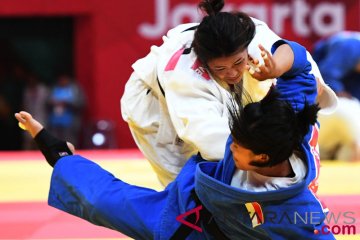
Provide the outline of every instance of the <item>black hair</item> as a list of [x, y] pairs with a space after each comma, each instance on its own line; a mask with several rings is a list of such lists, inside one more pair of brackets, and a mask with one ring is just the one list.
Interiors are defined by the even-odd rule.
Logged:
[[241, 95], [235, 93], [234, 98], [228, 106], [230, 115], [229, 124], [231, 132], [234, 142], [250, 150], [255, 154], [267, 154], [269, 157], [269, 162], [261, 163], [252, 162], [252, 165], [260, 167], [274, 166], [288, 159], [293, 153], [302, 152], [300, 147], [304, 137], [309, 130], [310, 125], [315, 124], [317, 117], [317, 113], [320, 109], [318, 104], [309, 105], [306, 101], [303, 109], [297, 113], [290, 102], [279, 99], [280, 94], [273, 86], [266, 97], [262, 100], [258, 102], [254, 102], [250, 103], [244, 107], [241, 100]]
[[202, 0], [198, 6], [206, 15], [196, 29], [192, 46], [200, 62], [206, 67], [208, 67], [208, 61], [219, 57], [230, 56], [239, 51], [246, 49], [255, 35], [255, 24], [248, 15], [242, 12], [220, 12], [224, 5], [224, 0]]

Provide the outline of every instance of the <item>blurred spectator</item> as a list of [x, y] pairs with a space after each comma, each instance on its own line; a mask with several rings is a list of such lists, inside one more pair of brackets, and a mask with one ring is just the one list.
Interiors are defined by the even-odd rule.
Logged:
[[[23, 108], [24, 110], [30, 112], [34, 118], [41, 119], [41, 121], [46, 127], [47, 119], [46, 102], [49, 97], [49, 93], [50, 91], [48, 87], [39, 80], [38, 76], [33, 73], [29, 73], [27, 76], [25, 90], [24, 89]], [[23, 149], [28, 150], [38, 149], [34, 143], [33, 139], [25, 132], [23, 132]]]
[[321, 40], [315, 44], [313, 56], [315, 61], [317, 62], [323, 77], [327, 83], [339, 96], [354, 97], [360, 100], [360, 32], [346, 32], [348, 31], [338, 33], [326, 39]]
[[360, 67], [360, 32], [355, 32], [343, 31], [320, 41], [314, 45], [313, 57], [318, 64], [320, 70], [325, 81], [335, 92], [339, 98], [338, 110], [332, 115], [320, 115], [319, 120], [321, 124], [321, 132], [319, 139], [320, 152], [323, 159], [360, 160]]
[[67, 139], [77, 145], [79, 139], [82, 114], [85, 104], [85, 97], [83, 92], [79, 85], [72, 79], [70, 75], [65, 73], [59, 75], [54, 86], [52, 87], [47, 105], [48, 105], [48, 121], [47, 121], [49, 130], [55, 134], [58, 138]]

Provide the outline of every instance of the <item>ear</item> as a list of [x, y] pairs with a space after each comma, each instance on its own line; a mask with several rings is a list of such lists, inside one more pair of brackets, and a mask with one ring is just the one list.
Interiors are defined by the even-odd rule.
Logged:
[[265, 163], [269, 161], [269, 156], [266, 154], [259, 154], [255, 155], [255, 160], [258, 162]]

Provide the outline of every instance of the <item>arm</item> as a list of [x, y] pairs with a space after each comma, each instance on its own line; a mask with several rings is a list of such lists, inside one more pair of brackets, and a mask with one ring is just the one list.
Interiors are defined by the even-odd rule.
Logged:
[[294, 57], [293, 63], [290, 69], [279, 77], [277, 80], [277, 87], [281, 93], [281, 98], [285, 100], [289, 100], [293, 106], [293, 108], [299, 111], [303, 108], [304, 103], [305, 99], [308, 104], [313, 104], [316, 102], [317, 92], [317, 82], [315, 76], [311, 73], [312, 67], [307, 57], [307, 52], [305, 48], [299, 44], [295, 42], [283, 40], [282, 39], [274, 44], [273, 49], [274, 52], [278, 47], [286, 44], [290, 47]]
[[[272, 47], [276, 41], [280, 40], [280, 37], [275, 34], [265, 23], [260, 21], [256, 19], [252, 19], [256, 25], [256, 34], [253, 40], [250, 44], [248, 48], [249, 54], [256, 64], [263, 64], [264, 62], [262, 58], [261, 52], [266, 53], [267, 57], [271, 57], [271, 55], [267, 53], [270, 52]], [[336, 109], [337, 105], [337, 99], [335, 93], [325, 84], [322, 76], [317, 65], [308, 51], [306, 51], [307, 59], [311, 64], [311, 69], [310, 73], [314, 75], [318, 81], [318, 102], [321, 108], [323, 113], [330, 114]], [[252, 75], [255, 79], [262, 80], [273, 78], [276, 78], [280, 76], [289, 69], [289, 64], [293, 60], [284, 58], [279, 58], [281, 59], [276, 59], [274, 63], [266, 69], [262, 68], [262, 72], [256, 72]], [[351, 52], [358, 56], [357, 52], [360, 51], [360, 47], [354, 47]], [[276, 55], [278, 51], [281, 52], [283, 47], [288, 49], [285, 45], [280, 47], [275, 51], [274, 55]], [[334, 69], [331, 71], [335, 71], [339, 67], [334, 67], [335, 66], [326, 66], [327, 69]], [[322, 70], [323, 75], [326, 69]], [[324, 76], [324, 79], [327, 80], [327, 76]], [[290, 57], [290, 55], [285, 55], [285, 57]], [[336, 64], [341, 64], [339, 60]], [[278, 69], [272, 69], [272, 67], [276, 67]], [[259, 50], [259, 45], [263, 45], [261, 46]], [[282, 66], [283, 63], [286, 66]], [[268, 51], [261, 51], [266, 50]]]
[[[254, 63], [256, 65], [262, 65], [260, 68], [261, 72], [256, 72], [251, 75], [259, 81], [275, 78], [281, 76], [285, 72], [290, 69], [293, 60], [293, 56], [290, 48], [286, 45], [280, 46], [274, 54], [273, 59], [271, 58], [272, 54], [270, 52], [273, 44], [278, 41], [282, 39], [277, 35], [263, 22], [256, 19], [252, 18], [256, 26], [256, 34], [254, 38], [248, 47], [248, 50], [250, 58]], [[265, 54], [267, 56], [264, 58]]]
[[[258, 67], [260, 71], [252, 74], [253, 77], [260, 81], [279, 77], [291, 69], [292, 65], [294, 61], [294, 54], [292, 50], [289, 45], [284, 44], [277, 47], [273, 55], [272, 55], [261, 45], [258, 46], [261, 51], [262, 58], [264, 63]], [[259, 62], [257, 59], [252, 59], [255, 65]]]
[[[250, 44], [248, 50], [250, 57], [254, 60], [256, 64], [264, 64], [263, 56], [271, 57], [270, 53], [273, 46], [277, 41], [282, 39], [277, 35], [268, 27], [266, 23], [254, 18], [252, 18], [256, 26], [256, 34], [254, 38]], [[287, 45], [282, 45], [278, 47], [274, 53], [274, 63], [261, 73], [255, 72], [252, 76], [258, 80], [262, 80], [279, 77], [285, 72], [290, 69], [291, 65], [293, 61], [293, 54], [291, 50]], [[312, 65], [313, 71], [312, 73], [318, 78], [322, 80], [320, 72], [315, 62], [312, 58], [310, 54], [307, 52], [308, 59]], [[275, 67], [277, 69], [271, 69]]]

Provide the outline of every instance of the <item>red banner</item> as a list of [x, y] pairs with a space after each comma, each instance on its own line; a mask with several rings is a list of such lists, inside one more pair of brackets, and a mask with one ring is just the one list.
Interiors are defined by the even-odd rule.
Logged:
[[[357, 0], [349, 0], [345, 1], [337, 0], [295, 0], [291, 1], [253, 0], [251, 1], [227, 1], [225, 6], [224, 11], [235, 10], [243, 11], [254, 17], [264, 21], [278, 34], [282, 37], [298, 41], [310, 49], [313, 42], [317, 39], [342, 30], [360, 30], [360, 2]], [[148, 16], [142, 16], [143, 20], [137, 27], [137, 32], [143, 39], [158, 39], [170, 28], [184, 22], [196, 22], [200, 21], [202, 16], [196, 6], [199, 1], [188, 1], [188, 2], [172, 0], [154, 0], [152, 6], [149, 6]]]

